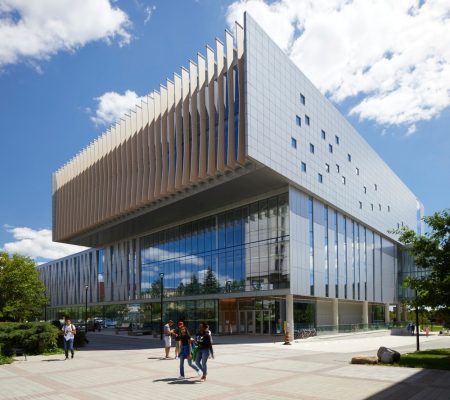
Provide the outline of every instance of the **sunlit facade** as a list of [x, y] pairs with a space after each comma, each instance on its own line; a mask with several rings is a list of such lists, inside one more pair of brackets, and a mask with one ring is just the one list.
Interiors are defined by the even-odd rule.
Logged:
[[201, 55], [133, 110], [53, 175], [53, 224], [55, 240], [88, 246], [90, 250], [38, 266], [50, 299], [48, 311], [54, 319], [68, 314], [74, 319], [83, 318], [83, 306], [87, 300], [90, 318], [122, 320], [158, 325], [160, 321], [160, 301], [163, 294], [164, 319], [184, 319], [192, 328], [201, 320], [208, 321], [216, 333], [268, 334], [281, 333], [285, 320], [290, 330], [313, 326], [322, 331], [345, 330], [389, 321], [389, 307], [399, 302], [401, 280], [409, 265], [392, 230], [401, 226], [416, 227], [424, 209], [414, 195], [352, 127], [275, 44], [247, 13], [243, 28], [237, 23], [235, 37], [227, 31], [224, 43], [217, 39], [215, 51], [207, 46], [206, 57]]

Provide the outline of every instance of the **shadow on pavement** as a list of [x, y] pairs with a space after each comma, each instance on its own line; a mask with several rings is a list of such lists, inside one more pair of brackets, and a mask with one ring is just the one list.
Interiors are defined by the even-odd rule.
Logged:
[[[436, 370], [427, 369], [427, 370], [417, 369], [417, 373], [401, 381], [394, 384], [386, 389], [364, 399], [367, 400], [396, 400], [400, 399], [404, 400], [413, 399], [422, 399], [445, 400], [450, 399], [450, 371]], [[392, 367], [386, 366], [386, 368], [405, 368], [403, 367]]]
[[166, 382], [169, 384], [194, 384], [201, 383], [197, 380], [189, 380], [189, 378], [182, 379], [176, 378], [161, 378], [163, 379], [157, 379], [152, 381], [155, 382]]

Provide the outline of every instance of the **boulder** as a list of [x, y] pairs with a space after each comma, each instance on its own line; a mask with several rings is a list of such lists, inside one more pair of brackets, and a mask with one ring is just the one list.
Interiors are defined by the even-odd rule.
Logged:
[[400, 353], [392, 349], [384, 347], [380, 347], [378, 350], [377, 355], [378, 360], [382, 362], [383, 363], [391, 363], [398, 362], [400, 359]]
[[373, 356], [359, 355], [357, 356], [352, 357], [351, 364], [377, 364], [378, 362], [378, 358]]

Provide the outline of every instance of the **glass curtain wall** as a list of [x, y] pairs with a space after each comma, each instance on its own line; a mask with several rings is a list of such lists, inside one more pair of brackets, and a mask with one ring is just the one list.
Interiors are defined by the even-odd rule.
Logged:
[[289, 233], [288, 194], [282, 194], [221, 213], [154, 233], [141, 239], [141, 283], [140, 294], [142, 299], [161, 297], [160, 274], [163, 274], [164, 297], [266, 290], [270, 290], [289, 287]]

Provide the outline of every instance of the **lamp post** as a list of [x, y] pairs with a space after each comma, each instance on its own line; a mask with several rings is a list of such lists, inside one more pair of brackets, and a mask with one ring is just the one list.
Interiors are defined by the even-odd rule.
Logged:
[[88, 295], [88, 290], [89, 286], [87, 285], [85, 285], [85, 331], [86, 335], [88, 331], [87, 320], [87, 313]]
[[419, 336], [419, 309], [418, 300], [417, 289], [415, 292], [416, 303], [415, 306], [416, 325], [416, 350], [417, 352], [420, 351]]
[[164, 283], [163, 281], [164, 277], [164, 273], [160, 273], [160, 339], [162, 342], [163, 338], [163, 299]]

